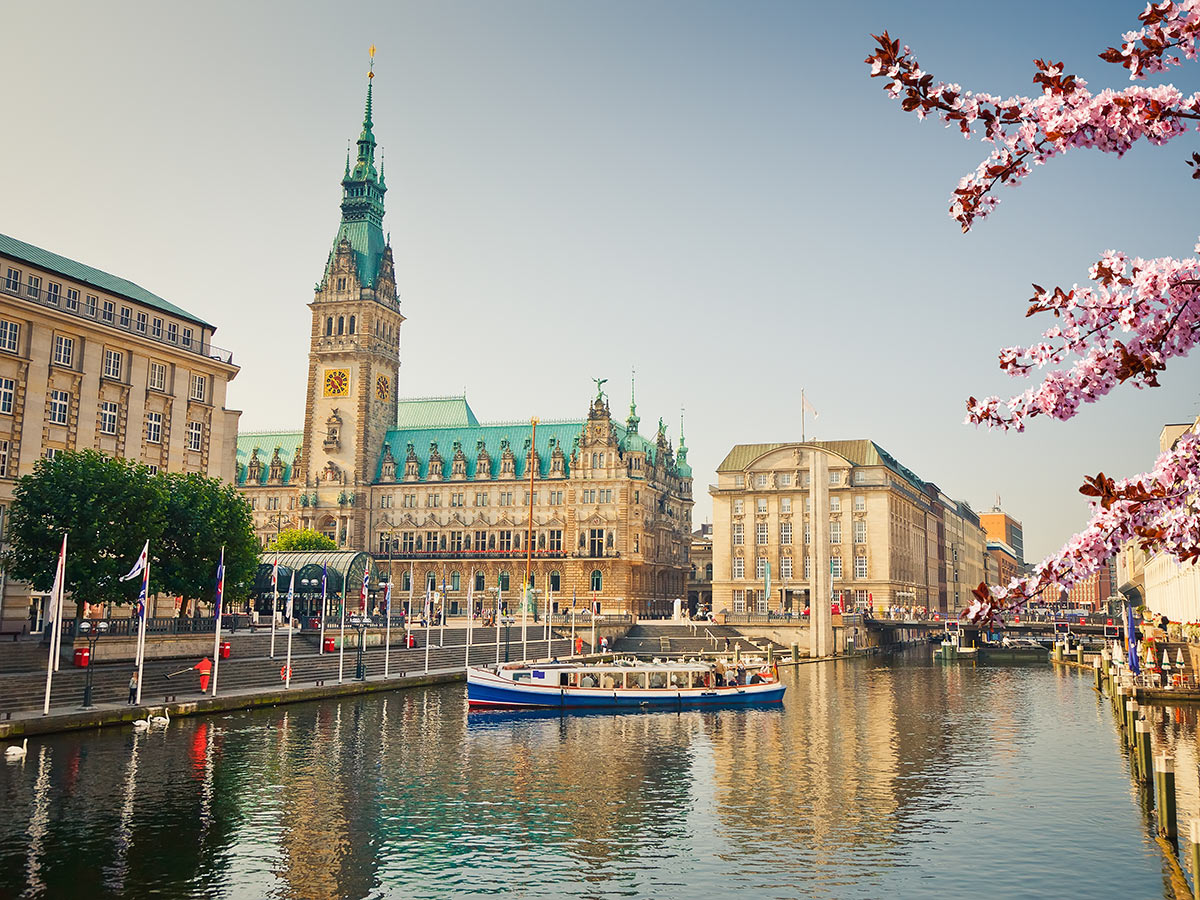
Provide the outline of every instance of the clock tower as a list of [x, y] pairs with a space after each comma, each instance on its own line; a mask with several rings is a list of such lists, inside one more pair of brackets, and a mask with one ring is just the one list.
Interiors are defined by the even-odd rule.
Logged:
[[396, 423], [400, 328], [404, 318], [400, 312], [391, 250], [382, 228], [386, 187], [381, 164], [376, 170], [372, 114], [373, 46], [364, 118], [353, 160], [348, 153], [342, 182], [341, 221], [313, 299], [308, 391], [300, 470], [292, 475], [300, 486], [303, 513], [317, 530], [335, 537], [340, 546], [367, 551], [368, 486], [374, 482], [385, 436]]

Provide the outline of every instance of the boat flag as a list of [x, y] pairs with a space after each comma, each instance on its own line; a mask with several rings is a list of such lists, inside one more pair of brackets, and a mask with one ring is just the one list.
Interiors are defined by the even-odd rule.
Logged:
[[1132, 605], [1126, 603], [1126, 620], [1128, 651], [1128, 660], [1129, 668], [1135, 675], [1141, 673], [1141, 664], [1138, 656], [1137, 639], [1134, 621], [1134, 614]]

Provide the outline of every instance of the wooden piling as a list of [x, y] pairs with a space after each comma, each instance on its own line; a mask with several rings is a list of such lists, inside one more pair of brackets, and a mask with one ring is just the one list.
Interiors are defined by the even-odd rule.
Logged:
[[1169, 840], [1174, 840], [1177, 836], [1175, 782], [1174, 761], [1173, 756], [1163, 753], [1154, 758], [1156, 794], [1160, 834]]
[[799, 660], [799, 647], [798, 643], [792, 643], [791, 646], [792, 661], [796, 664]]
[[1127, 746], [1133, 747], [1136, 739], [1135, 724], [1138, 718], [1138, 712], [1139, 706], [1136, 700], [1131, 699], [1126, 701], [1126, 725], [1125, 734]]
[[1102, 684], [1103, 680], [1103, 673], [1100, 660], [1098, 659], [1093, 660], [1094, 682], [1095, 689], [1099, 692], [1103, 693], [1103, 688]]
[[1137, 748], [1136, 757], [1139, 779], [1144, 782], [1150, 783], [1153, 770], [1153, 761], [1150, 723], [1140, 719], [1135, 724], [1135, 733]]
[[1076, 660], [1079, 665], [1084, 665], [1085, 661], [1085, 651], [1082, 642], [1076, 649]]

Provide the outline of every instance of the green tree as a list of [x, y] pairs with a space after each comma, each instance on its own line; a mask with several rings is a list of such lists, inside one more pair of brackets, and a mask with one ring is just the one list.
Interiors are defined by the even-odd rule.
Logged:
[[129, 571], [148, 539], [153, 550], [165, 526], [165, 506], [162, 482], [134, 461], [107, 457], [95, 451], [57, 453], [53, 459], [38, 459], [31, 475], [21, 477], [16, 483], [9, 527], [10, 551], [6, 559], [10, 575], [45, 592], [52, 587], [58, 554], [64, 533], [68, 539], [65, 588], [76, 601], [76, 615], [82, 615], [82, 602], [123, 603], [135, 601], [140, 587], [138, 581], [122, 582], [118, 579]]
[[232, 486], [220, 480], [195, 473], [171, 473], [158, 476], [163, 486], [165, 522], [160, 541], [151, 548], [158, 562], [152, 574], [152, 588], [181, 596], [186, 599], [179, 613], [186, 614], [190, 599], [213, 599], [216, 571], [223, 546], [225, 555], [225, 598], [229, 601], [247, 597], [259, 558], [259, 545], [254, 533], [250, 505]]
[[324, 535], [312, 529], [288, 529], [281, 532], [275, 540], [270, 543], [268, 550], [283, 552], [293, 552], [337, 550], [336, 542]]

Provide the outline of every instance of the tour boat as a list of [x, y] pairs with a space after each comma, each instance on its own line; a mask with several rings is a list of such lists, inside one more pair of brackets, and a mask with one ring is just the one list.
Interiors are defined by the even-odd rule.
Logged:
[[[717, 686], [716, 662], [698, 661], [659, 661], [614, 660], [597, 663], [515, 663], [492, 667], [471, 667], [467, 668], [468, 708], [561, 708], [565, 709], [670, 708], [755, 705], [780, 703], [786, 687], [779, 682], [777, 669], [761, 663], [745, 664], [745, 680], [751, 683]], [[737, 664], [725, 664], [735, 670]]]

